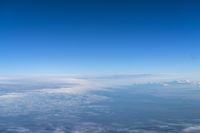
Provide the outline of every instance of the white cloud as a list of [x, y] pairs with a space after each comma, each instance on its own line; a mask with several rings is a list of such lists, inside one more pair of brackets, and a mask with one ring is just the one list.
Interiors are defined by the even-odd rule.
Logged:
[[55, 133], [67, 133], [63, 130], [65, 129], [60, 128], [56, 127], [58, 128], [54, 128], [56, 129], [52, 132]]
[[63, 78], [59, 79], [56, 79], [56, 81], [52, 81], [52, 82], [56, 82], [60, 81], [58, 82], [68, 83], [75, 84], [69, 87], [62, 87], [50, 89], [46, 88], [48, 89], [43, 89], [39, 90], [40, 92], [49, 93], [63, 93], [76, 94], [83, 93], [92, 89], [93, 88], [94, 88], [93, 84], [89, 81], [81, 79], [75, 78]]
[[1, 100], [5, 100], [8, 99], [6, 100], [11, 99], [19, 98], [24, 96], [24, 94], [20, 93], [10, 93], [1, 95], [0, 94], [0, 98]]
[[7, 132], [11, 132], [22, 133], [29, 133], [30, 131], [30, 130], [24, 127], [14, 127], [16, 128], [11, 128], [7, 129]]
[[188, 133], [199, 133], [200, 131], [200, 126], [190, 126], [192, 127], [188, 127], [184, 129], [183, 128], [183, 132]]
[[75, 126], [74, 131], [73, 129], [72, 133], [100, 133], [105, 132], [104, 128], [101, 126], [97, 124], [89, 122], [84, 122], [86, 123], [82, 123], [77, 126]]

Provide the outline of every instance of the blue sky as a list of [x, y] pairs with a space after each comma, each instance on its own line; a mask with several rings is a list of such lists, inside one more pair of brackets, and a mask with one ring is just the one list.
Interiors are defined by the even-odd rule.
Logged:
[[170, 73], [185, 74], [199, 74], [200, 60], [200, 37], [200, 19], [199, 15], [200, 11], [200, 2], [197, 0], [108, 0], [62, 0], [2, 0], [0, 3], [0, 75], [19, 74], [124, 74], [147, 73], [172, 74]]

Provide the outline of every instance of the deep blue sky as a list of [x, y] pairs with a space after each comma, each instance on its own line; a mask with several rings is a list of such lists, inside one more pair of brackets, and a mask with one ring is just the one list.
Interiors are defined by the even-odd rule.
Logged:
[[188, 73], [195, 74], [199, 73], [200, 63], [200, 1], [196, 0], [73, 0], [69, 1], [53, 0], [0, 0], [0, 74], [6, 75], [7, 74], [102, 74], [113, 73], [117, 74], [126, 73], [181, 73], [185, 74]]

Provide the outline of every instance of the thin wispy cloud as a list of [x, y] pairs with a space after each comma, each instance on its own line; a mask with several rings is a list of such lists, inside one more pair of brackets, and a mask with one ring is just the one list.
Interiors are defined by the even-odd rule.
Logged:
[[188, 133], [196, 133], [200, 132], [200, 126], [196, 125], [198, 126], [194, 126], [188, 127], [184, 129], [183, 128], [183, 132]]

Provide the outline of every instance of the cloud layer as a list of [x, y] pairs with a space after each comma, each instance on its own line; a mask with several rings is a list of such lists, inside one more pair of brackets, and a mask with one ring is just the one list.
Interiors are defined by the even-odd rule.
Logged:
[[72, 133], [85, 133], [89, 132], [98, 133], [115, 132], [138, 133], [164, 133], [168, 132], [173, 133], [182, 132], [191, 133], [195, 133], [200, 131], [198, 124], [200, 120], [199, 110], [198, 106], [200, 101], [200, 91], [199, 82], [195, 81], [179, 79], [167, 78], [161, 76], [149, 75], [114, 75], [110, 76], [81, 76], [59, 77], [10, 78], [0, 78], [0, 132], [23, 133], [32, 133], [36, 132], [41, 133], [63, 133], [67, 132]]

